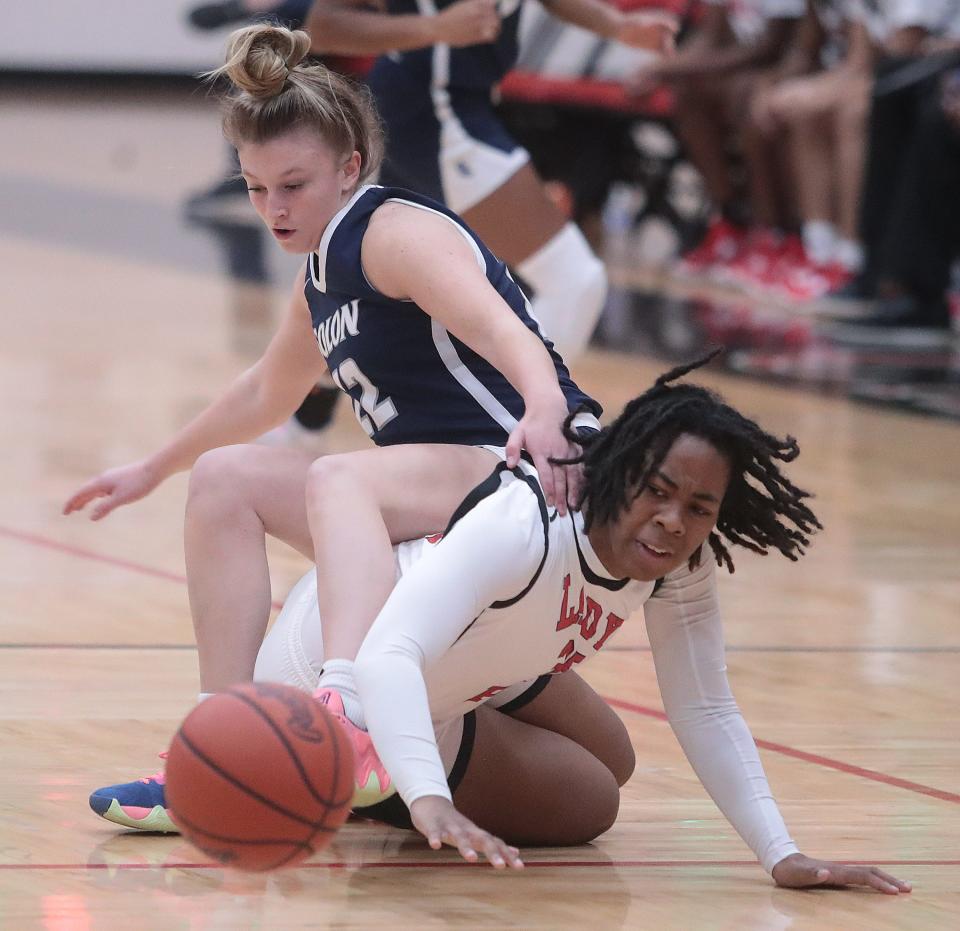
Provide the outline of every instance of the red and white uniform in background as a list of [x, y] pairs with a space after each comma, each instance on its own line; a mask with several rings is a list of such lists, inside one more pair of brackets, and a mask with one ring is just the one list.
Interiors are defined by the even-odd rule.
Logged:
[[[558, 674], [585, 662], [611, 644], [626, 625], [641, 623], [635, 613], [643, 609], [665, 711], [687, 757], [712, 798], [768, 871], [796, 849], [773, 799], [754, 742], [731, 693], [727, 679], [714, 561], [708, 549], [696, 571], [685, 567], [670, 574], [659, 584], [611, 578], [590, 545], [579, 512], [562, 518], [548, 511], [532, 468], [510, 473], [503, 465], [463, 503], [460, 517], [442, 539], [419, 540], [396, 547], [399, 581], [360, 649], [354, 670], [373, 744], [407, 806], [427, 794], [451, 798], [446, 776], [457, 747], [463, 715], [489, 700], [496, 707], [522, 692], [544, 673]], [[323, 660], [316, 603], [315, 572], [310, 571], [291, 594], [258, 659], [257, 679], [277, 679], [309, 689]]]

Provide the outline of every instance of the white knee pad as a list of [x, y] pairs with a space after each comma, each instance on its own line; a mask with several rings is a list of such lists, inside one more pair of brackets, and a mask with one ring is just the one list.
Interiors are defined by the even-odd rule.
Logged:
[[608, 288], [605, 268], [575, 224], [569, 222], [539, 250], [517, 265], [517, 270], [533, 288], [532, 310], [543, 331], [568, 363], [584, 350], [592, 334], [604, 305]]
[[317, 687], [320, 669], [324, 661], [321, 627], [317, 603], [316, 572], [312, 568], [298, 582], [290, 592], [279, 615], [264, 640], [257, 657], [253, 681], [279, 682], [306, 691], [312, 691]]

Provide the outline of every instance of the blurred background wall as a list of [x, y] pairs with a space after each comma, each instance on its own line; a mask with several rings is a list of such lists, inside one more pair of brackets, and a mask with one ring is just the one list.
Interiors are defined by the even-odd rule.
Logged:
[[201, 32], [190, 27], [185, 16], [195, 0], [98, 0], [91, 4], [60, 0], [31, 0], [27, 2], [6, 2], [2, 4], [2, 27], [0, 31], [0, 70], [73, 71], [190, 74], [215, 66], [222, 55], [224, 36], [223, 31]]

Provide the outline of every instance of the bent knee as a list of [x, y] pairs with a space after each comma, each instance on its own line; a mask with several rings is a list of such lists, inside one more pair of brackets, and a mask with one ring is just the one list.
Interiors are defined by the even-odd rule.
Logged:
[[591, 781], [589, 791], [584, 793], [583, 803], [579, 809], [572, 806], [565, 808], [563, 834], [552, 839], [552, 844], [559, 846], [573, 846], [588, 843], [605, 833], [614, 825], [619, 813], [620, 797], [620, 789], [612, 775], [608, 773]]
[[628, 731], [620, 717], [607, 706], [607, 712], [597, 724], [593, 737], [590, 741], [588, 749], [612, 774], [618, 786], [623, 786], [632, 777], [636, 764], [636, 754]]
[[189, 500], [212, 492], [221, 495], [235, 494], [252, 472], [248, 446], [237, 445], [216, 448], [203, 453], [196, 461], [191, 470], [188, 489]]
[[615, 788], [611, 787], [605, 790], [596, 811], [592, 828], [593, 834], [588, 840], [592, 840], [605, 833], [612, 828], [618, 817], [621, 797], [619, 784]]
[[354, 456], [347, 453], [322, 456], [311, 463], [307, 473], [306, 488], [307, 504], [314, 508], [319, 508], [325, 503], [336, 499], [338, 493], [357, 486], [361, 479]]
[[318, 486], [342, 481], [350, 475], [350, 454], [333, 454], [321, 456], [311, 463], [307, 471], [307, 487]]
[[618, 745], [610, 760], [604, 761], [614, 777], [619, 787], [624, 786], [633, 775], [636, 765], [636, 754], [625, 728], [623, 742]]

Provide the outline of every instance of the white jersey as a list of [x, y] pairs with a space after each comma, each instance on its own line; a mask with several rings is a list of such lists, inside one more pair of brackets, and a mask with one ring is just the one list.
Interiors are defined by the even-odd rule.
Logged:
[[582, 515], [573, 511], [565, 517], [549, 514], [533, 470], [515, 473], [501, 466], [465, 500], [451, 529], [442, 540], [438, 536], [398, 547], [401, 582], [371, 631], [359, 663], [373, 655], [384, 629], [393, 630], [393, 618], [409, 610], [410, 599], [430, 588], [429, 606], [421, 613], [425, 647], [442, 662], [425, 661], [424, 676], [433, 720], [462, 715], [515, 684], [546, 674], [566, 671], [603, 649], [625, 622], [650, 597], [655, 583], [610, 579], [582, 531]]
[[875, 42], [884, 43], [896, 30], [913, 27], [920, 28], [934, 35], [957, 36], [960, 32], [960, 0], [853, 0], [856, 18], [863, 22]]
[[701, 782], [767, 870], [796, 850], [772, 797], [754, 743], [728, 686], [713, 559], [708, 557], [699, 568], [674, 571], [659, 584], [612, 578], [590, 546], [579, 512], [563, 517], [549, 513], [533, 470], [510, 472], [502, 465], [463, 504], [444, 538], [401, 545], [397, 552], [402, 576], [360, 649], [354, 669], [368, 727], [378, 753], [407, 806], [426, 795], [451, 797], [435, 736], [444, 724], [492, 698], [506, 694], [506, 687], [570, 669], [603, 651], [642, 606], [666, 714]]

